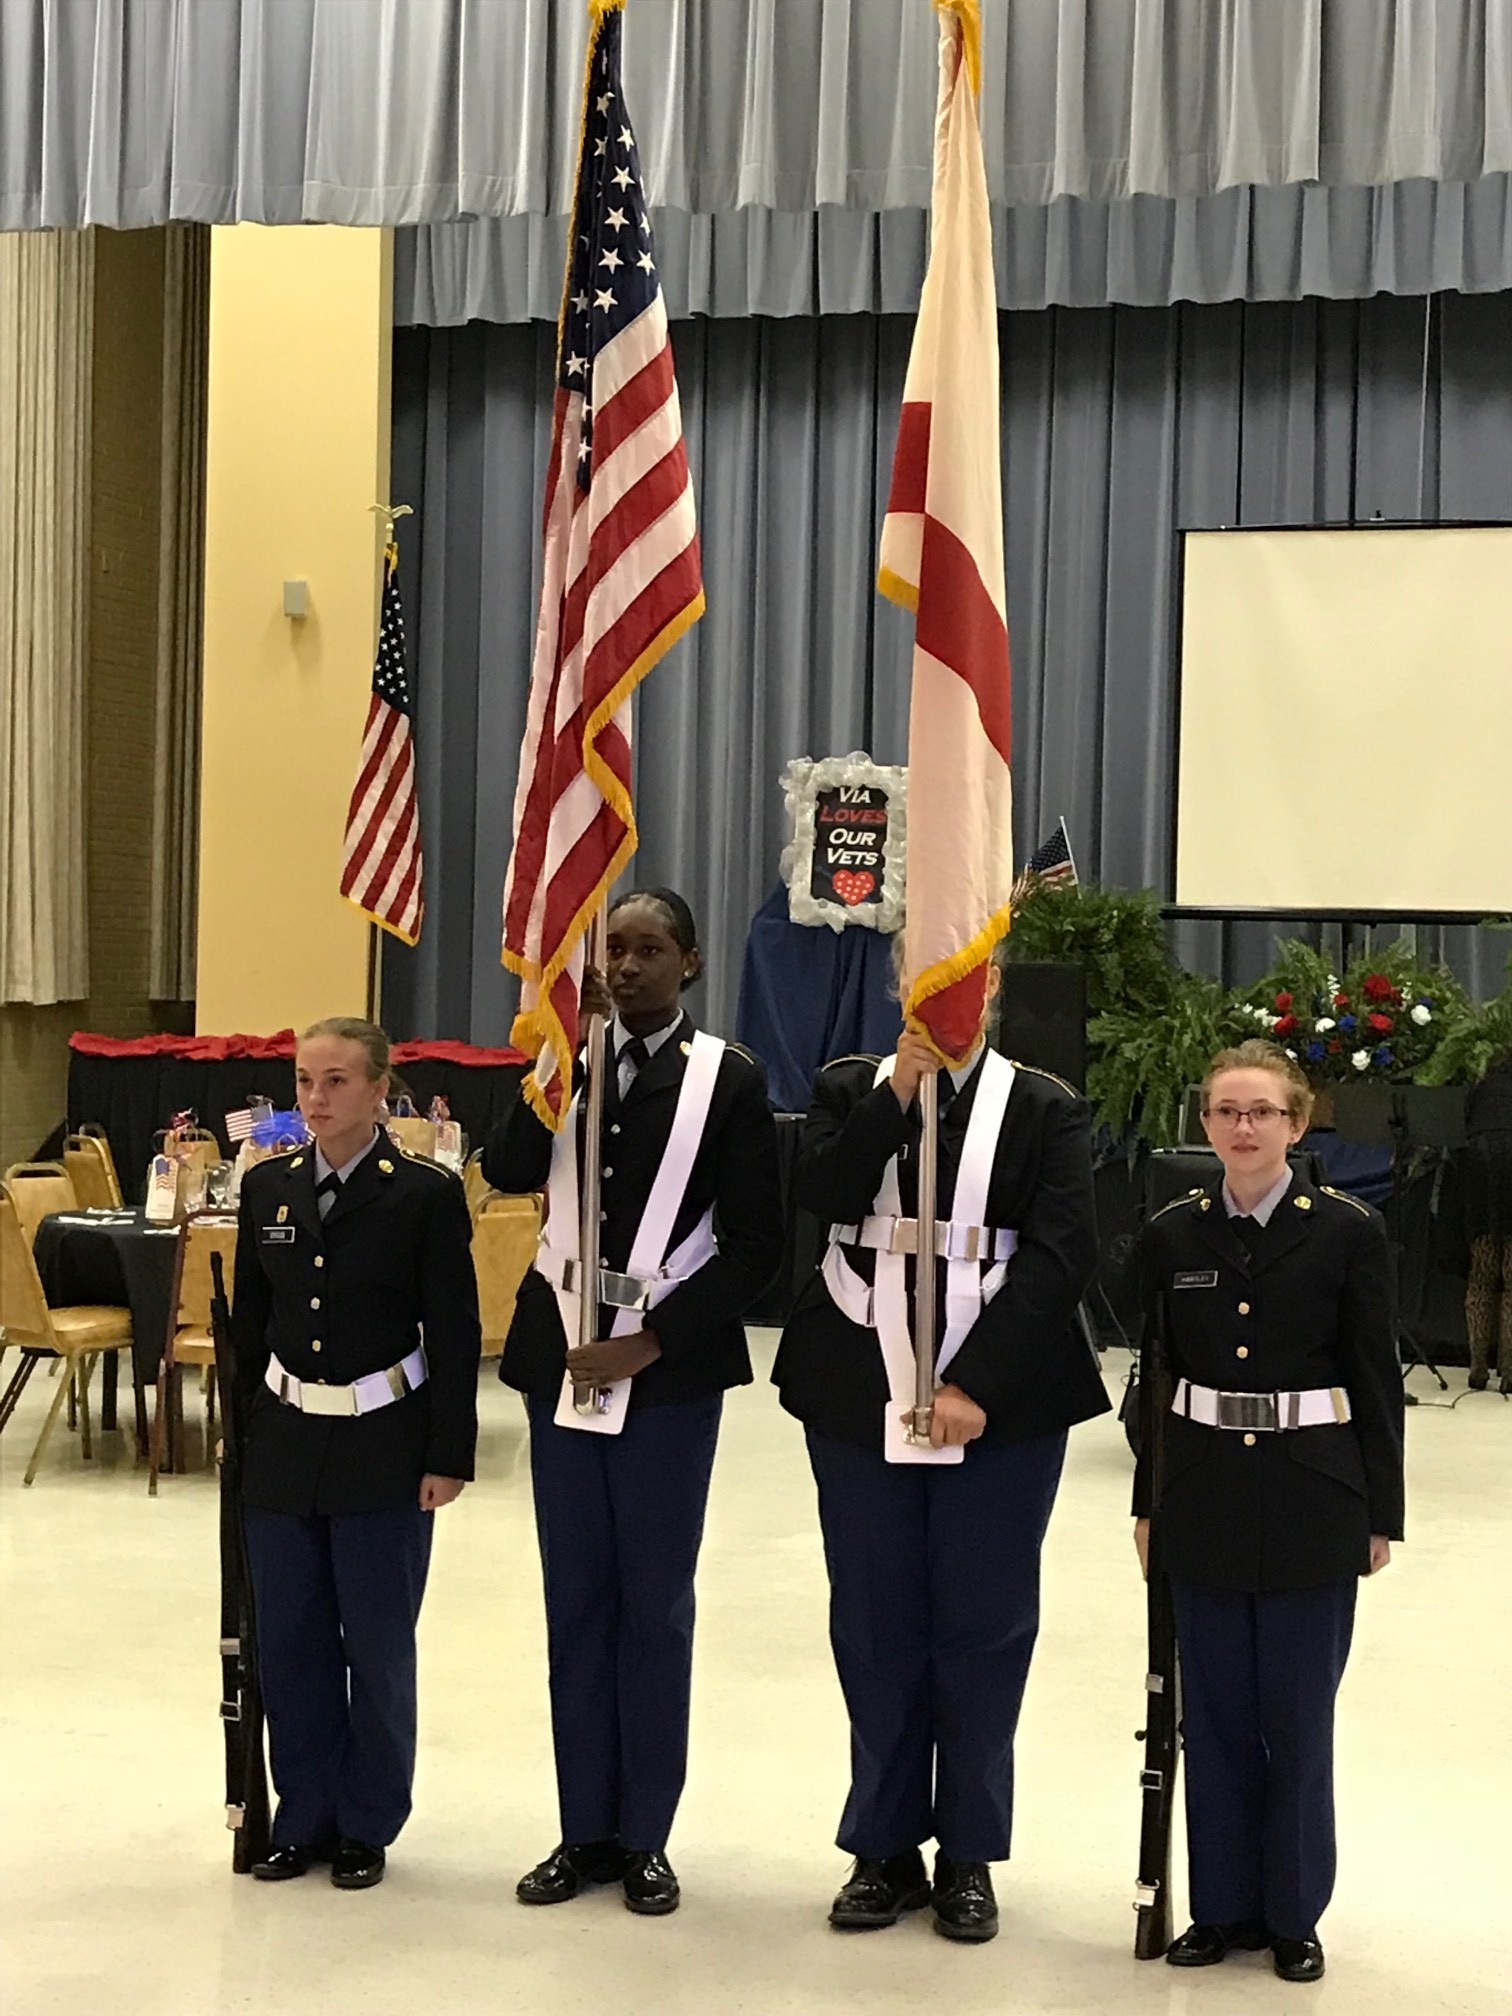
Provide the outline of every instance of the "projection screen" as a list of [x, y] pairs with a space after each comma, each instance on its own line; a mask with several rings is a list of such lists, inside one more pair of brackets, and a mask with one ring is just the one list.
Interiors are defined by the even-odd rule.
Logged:
[[1176, 903], [1221, 909], [1300, 908], [1317, 915], [1371, 909], [1399, 918], [1430, 911], [1512, 911], [1512, 527], [1190, 532], [1184, 537], [1176, 800]]

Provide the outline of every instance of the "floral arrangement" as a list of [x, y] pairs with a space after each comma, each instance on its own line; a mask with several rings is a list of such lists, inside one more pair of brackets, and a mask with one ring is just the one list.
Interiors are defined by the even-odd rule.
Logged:
[[1316, 1084], [1366, 1079], [1411, 1083], [1422, 1076], [1443, 1036], [1470, 1012], [1465, 992], [1447, 968], [1422, 964], [1406, 941], [1357, 957], [1340, 977], [1331, 968], [1325, 955], [1300, 941], [1288, 940], [1279, 945], [1277, 966], [1242, 1000], [1239, 1012], [1287, 1050]]

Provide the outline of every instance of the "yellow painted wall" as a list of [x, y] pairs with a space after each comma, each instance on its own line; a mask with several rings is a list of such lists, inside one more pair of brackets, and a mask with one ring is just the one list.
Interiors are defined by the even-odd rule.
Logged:
[[[341, 842], [368, 700], [375, 647], [383, 530], [367, 507], [388, 497], [390, 421], [391, 236], [371, 229], [243, 224], [214, 231], [211, 263], [203, 741], [199, 879], [197, 1023], [201, 1033], [269, 1032], [331, 1014], [367, 1012], [369, 924], [339, 893]], [[309, 583], [309, 614], [300, 622], [283, 616], [283, 582], [297, 577]]]

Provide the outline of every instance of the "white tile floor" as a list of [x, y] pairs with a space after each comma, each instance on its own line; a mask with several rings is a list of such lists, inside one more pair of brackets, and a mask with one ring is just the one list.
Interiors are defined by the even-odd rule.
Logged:
[[1044, 1627], [1022, 1723], [1016, 1859], [997, 1873], [1004, 1934], [980, 1950], [948, 1946], [917, 1919], [887, 1933], [841, 1939], [823, 1921], [845, 1860], [830, 1846], [843, 1788], [845, 1728], [825, 1641], [824, 1577], [800, 1436], [763, 1383], [730, 1402], [703, 1560], [692, 1779], [672, 1846], [686, 1901], [671, 1920], [635, 1920], [606, 1892], [551, 1910], [526, 1911], [512, 1900], [514, 1878], [555, 1840], [538, 1584], [519, 1403], [487, 1380], [480, 1482], [441, 1522], [422, 1633], [422, 1740], [416, 1811], [378, 1891], [339, 1895], [319, 1876], [275, 1889], [232, 1877], [220, 1818], [215, 1493], [208, 1474], [169, 1478], [154, 1503], [117, 1438], [89, 1468], [61, 1430], [33, 1489], [19, 1482], [49, 1386], [39, 1374], [0, 1448], [0, 1973], [8, 2016], [257, 2011], [263, 2016], [384, 2016], [421, 2009], [471, 2016], [896, 2011], [1212, 2012], [1305, 2006], [1337, 2016], [1506, 2016], [1512, 1943], [1506, 1881], [1512, 1790], [1512, 1405], [1491, 1394], [1409, 1416], [1411, 1545], [1363, 1598], [1339, 1741], [1342, 1877], [1324, 1929], [1331, 1969], [1321, 1988], [1285, 1987], [1258, 1955], [1194, 1977], [1131, 1959], [1143, 1612], [1126, 1520], [1128, 1458], [1111, 1418], [1078, 1430], [1047, 1549]]

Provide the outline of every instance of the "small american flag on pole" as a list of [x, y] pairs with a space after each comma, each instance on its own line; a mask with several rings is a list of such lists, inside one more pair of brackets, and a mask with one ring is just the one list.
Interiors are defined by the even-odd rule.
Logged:
[[379, 638], [358, 774], [349, 806], [343, 849], [341, 891], [374, 921], [410, 945], [418, 941], [424, 909], [422, 859], [411, 714], [412, 702], [406, 670], [404, 628], [397, 573], [398, 549], [391, 543], [387, 550]]
[[512, 1040], [536, 1061], [524, 1092], [547, 1125], [559, 1127], [570, 1096], [585, 934], [637, 842], [631, 791], [631, 694], [641, 679], [704, 611], [700, 549], [671, 351], [634, 135], [622, 100], [620, 0], [593, 0], [577, 184], [559, 336], [552, 441], [544, 508], [542, 582], [526, 728], [515, 802], [515, 837], [505, 888], [502, 958], [524, 982]]
[[1012, 899], [1015, 906], [1036, 884], [1051, 884], [1078, 887], [1078, 877], [1063, 815], [1053, 832], [1032, 855], [1015, 882]]

